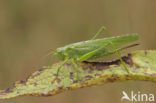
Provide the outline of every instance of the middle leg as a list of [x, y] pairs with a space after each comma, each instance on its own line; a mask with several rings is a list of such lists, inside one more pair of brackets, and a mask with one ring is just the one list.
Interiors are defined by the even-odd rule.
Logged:
[[76, 64], [74, 59], [71, 59], [71, 62], [76, 70], [76, 77], [79, 82], [79, 74], [78, 65]]

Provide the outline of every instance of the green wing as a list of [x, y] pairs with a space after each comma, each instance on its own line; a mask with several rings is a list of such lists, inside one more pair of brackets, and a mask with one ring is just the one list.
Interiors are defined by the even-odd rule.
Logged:
[[83, 55], [92, 51], [101, 47], [105, 47], [100, 51], [98, 52], [92, 57], [88, 59], [90, 60], [99, 59], [99, 58], [109, 55], [111, 55], [113, 50], [112, 50], [111, 46], [112, 48], [111, 44], [108, 43], [111, 42], [117, 47], [131, 43], [138, 40], [139, 39], [139, 35], [137, 34], [133, 34], [129, 35], [126, 35], [114, 37], [109, 38], [105, 38], [93, 40], [84, 41], [76, 43], [71, 44], [69, 47], [73, 47], [69, 49], [68, 46], [66, 46], [58, 49], [61, 51], [61, 50], [66, 53], [67, 56], [71, 58], [75, 58], [75, 59], [79, 58]]
[[113, 43], [116, 47], [131, 43], [138, 40], [139, 39], [139, 35], [137, 34], [128, 34], [130, 35], [117, 36], [115, 37], [105, 38], [93, 40], [91, 40], [75, 43], [73, 44], [75, 48], [86, 48], [89, 47], [87, 48], [92, 47], [101, 47], [103, 45], [108, 43], [109, 41]]

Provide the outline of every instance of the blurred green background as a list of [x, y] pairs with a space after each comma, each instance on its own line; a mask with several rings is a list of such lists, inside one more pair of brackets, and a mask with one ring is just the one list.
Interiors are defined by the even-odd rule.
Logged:
[[[132, 50], [139, 49], [155, 49], [156, 31], [156, 0], [0, 0], [0, 89], [4, 89], [12, 85], [12, 83], [18, 80], [23, 80], [31, 73], [37, 70], [48, 63], [47, 59], [42, 60], [42, 57], [48, 53], [50, 48], [54, 50], [58, 47], [63, 46], [67, 44], [90, 39], [97, 31], [103, 25], [107, 27], [113, 36], [130, 33], [139, 33], [141, 36], [140, 45]], [[127, 93], [133, 90], [136, 94], [139, 90], [142, 93], [154, 93], [156, 90], [156, 84], [150, 82], [136, 81], [135, 82], [131, 81], [132, 82], [115, 83], [107, 84], [103, 86], [99, 87], [90, 88], [86, 88], [78, 90], [65, 92], [55, 96], [47, 97], [21, 97], [3, 101], [0, 102], [5, 103], [120, 103], [121, 96], [124, 89]]]

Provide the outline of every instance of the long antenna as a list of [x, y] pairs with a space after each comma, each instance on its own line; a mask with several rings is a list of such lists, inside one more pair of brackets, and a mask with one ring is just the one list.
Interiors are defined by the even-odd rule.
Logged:
[[48, 66], [50, 67], [51, 66], [54, 59], [57, 54], [56, 51], [52, 56]]

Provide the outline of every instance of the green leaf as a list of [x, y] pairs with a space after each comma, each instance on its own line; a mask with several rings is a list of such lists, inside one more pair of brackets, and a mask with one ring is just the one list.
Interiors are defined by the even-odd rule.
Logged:
[[97, 86], [112, 82], [122, 81], [137, 80], [149, 81], [156, 82], [156, 51], [152, 50], [147, 50], [149, 51], [137, 51], [130, 53], [127, 57], [123, 57], [124, 62], [125, 61], [130, 72], [129, 74], [127, 73], [121, 64], [119, 60], [114, 61], [110, 62], [96, 63], [86, 63], [88, 62], [78, 63], [79, 76], [80, 80], [81, 81], [77, 81], [76, 74], [76, 70], [73, 66], [73, 65], [69, 63], [64, 66], [61, 70], [57, 79], [56, 78], [56, 73], [57, 69], [61, 62], [59, 63], [53, 64], [53, 66], [49, 69], [46, 67], [42, 68], [42, 69], [35, 72], [31, 75], [24, 81], [19, 81], [15, 83], [14, 82], [14, 86], [5, 90], [0, 91], [0, 99], [7, 99], [15, 97], [24, 95], [41, 96], [47, 96], [54, 95], [61, 92], [68, 90], [79, 89], [84, 87]]

